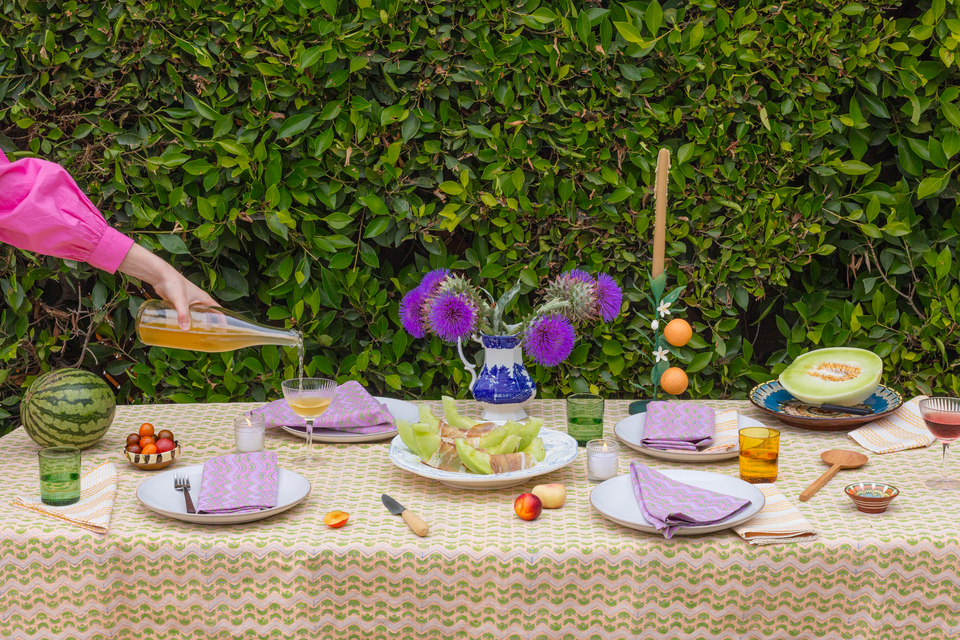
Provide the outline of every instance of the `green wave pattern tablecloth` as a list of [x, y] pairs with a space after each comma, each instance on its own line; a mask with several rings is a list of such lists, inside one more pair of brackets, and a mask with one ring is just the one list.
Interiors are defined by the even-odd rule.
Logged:
[[[571, 466], [517, 488], [483, 492], [457, 490], [398, 470], [387, 457], [388, 444], [323, 446], [324, 466], [306, 473], [315, 490], [303, 504], [285, 514], [257, 523], [213, 528], [169, 520], [144, 509], [134, 496], [137, 485], [150, 474], [127, 465], [120, 452], [126, 435], [145, 421], [173, 430], [184, 446], [181, 467], [233, 451], [232, 419], [251, 404], [121, 407], [108, 437], [84, 454], [83, 469], [114, 459], [122, 473], [110, 533], [103, 537], [9, 505], [17, 493], [38, 491], [36, 447], [21, 428], [3, 438], [0, 531], [0, 637], [7, 638], [341, 638], [376, 639], [453, 637], [524, 638], [921, 638], [954, 637], [960, 630], [960, 495], [933, 495], [922, 480], [938, 472], [939, 446], [872, 458], [865, 468], [843, 472], [800, 509], [821, 532], [818, 542], [752, 547], [730, 531], [702, 537], [664, 539], [629, 530], [602, 518], [590, 508], [583, 453]], [[783, 426], [779, 488], [794, 497], [824, 470], [818, 453], [829, 448], [859, 448], [842, 433], [815, 433]], [[516, 518], [512, 506], [514, 496], [540, 482], [563, 482], [568, 488], [568, 504], [529, 523]], [[858, 514], [841, 487], [867, 478], [894, 482], [902, 491], [886, 514]], [[431, 534], [416, 538], [399, 517], [389, 515], [378, 498], [385, 491], [429, 521]], [[564, 429], [563, 401], [536, 400], [531, 411], [555, 429]], [[304, 442], [281, 432], [270, 432], [267, 442], [285, 464]], [[336, 508], [351, 513], [348, 526], [333, 530], [323, 525], [323, 514]], [[627, 414], [627, 400], [607, 403], [606, 433]], [[634, 458], [660, 469], [683, 465], [650, 459], [628, 449], [621, 456], [621, 473]], [[716, 409], [734, 407], [755, 418], [764, 418], [744, 402], [713, 402]], [[736, 476], [737, 461], [701, 466], [705, 469]], [[463, 413], [477, 416], [477, 407], [470, 402]]]

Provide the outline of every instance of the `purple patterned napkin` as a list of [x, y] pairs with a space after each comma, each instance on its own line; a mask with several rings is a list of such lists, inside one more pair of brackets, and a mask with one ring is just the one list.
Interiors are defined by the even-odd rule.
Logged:
[[648, 404], [644, 425], [644, 436], [641, 441], [642, 446], [654, 449], [665, 450], [697, 451], [699, 447], [707, 447], [713, 443], [715, 424], [715, 413], [712, 408], [698, 404], [660, 401], [653, 401]]
[[203, 464], [201, 484], [197, 504], [197, 512], [203, 514], [235, 514], [248, 513], [273, 508], [277, 505], [278, 485], [278, 470], [276, 452], [258, 452], [256, 453], [233, 454], [212, 458]]
[[683, 484], [641, 464], [631, 462], [631, 477], [636, 498], [640, 509], [644, 516], [658, 531], [663, 530], [664, 537], [668, 539], [681, 527], [710, 525], [721, 522], [742, 511], [750, 505], [750, 501]]
[[[335, 387], [333, 401], [322, 416], [315, 421], [314, 428], [337, 430], [354, 433], [369, 434], [392, 431], [396, 429], [394, 419], [385, 406], [381, 404], [373, 397], [357, 381], [350, 381]], [[287, 426], [293, 428], [305, 430], [307, 425], [304, 419], [293, 412], [285, 400], [281, 399], [249, 411], [247, 415], [258, 415], [264, 418], [267, 427]]]

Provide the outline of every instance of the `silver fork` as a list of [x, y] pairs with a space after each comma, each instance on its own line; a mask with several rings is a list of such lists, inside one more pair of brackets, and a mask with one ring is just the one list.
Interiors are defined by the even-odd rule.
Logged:
[[187, 513], [191, 514], [195, 514], [196, 510], [194, 506], [189, 492], [190, 490], [190, 484], [189, 477], [185, 476], [174, 476], [174, 485], [176, 490], [184, 492]]

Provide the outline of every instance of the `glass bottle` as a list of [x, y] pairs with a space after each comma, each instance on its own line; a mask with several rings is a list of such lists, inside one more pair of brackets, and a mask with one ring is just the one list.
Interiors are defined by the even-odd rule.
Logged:
[[187, 332], [180, 328], [176, 310], [170, 303], [162, 300], [147, 300], [140, 306], [136, 323], [137, 335], [144, 344], [163, 347], [206, 352], [224, 352], [252, 346], [267, 345], [280, 345], [294, 347], [302, 347], [302, 335], [298, 331], [267, 326], [253, 322], [231, 311], [216, 306], [194, 305], [190, 306], [191, 322], [190, 328]]

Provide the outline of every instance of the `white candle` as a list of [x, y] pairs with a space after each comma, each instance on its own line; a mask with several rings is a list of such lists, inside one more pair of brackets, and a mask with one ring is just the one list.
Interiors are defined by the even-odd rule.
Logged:
[[265, 424], [262, 418], [251, 416], [242, 415], [237, 417], [234, 424], [235, 430], [235, 444], [237, 453], [247, 453], [260, 452], [265, 450]]
[[617, 443], [609, 443], [605, 441], [599, 440], [588, 443], [587, 452], [588, 479], [593, 480], [605, 480], [614, 477], [618, 474], [619, 451], [619, 447]]

